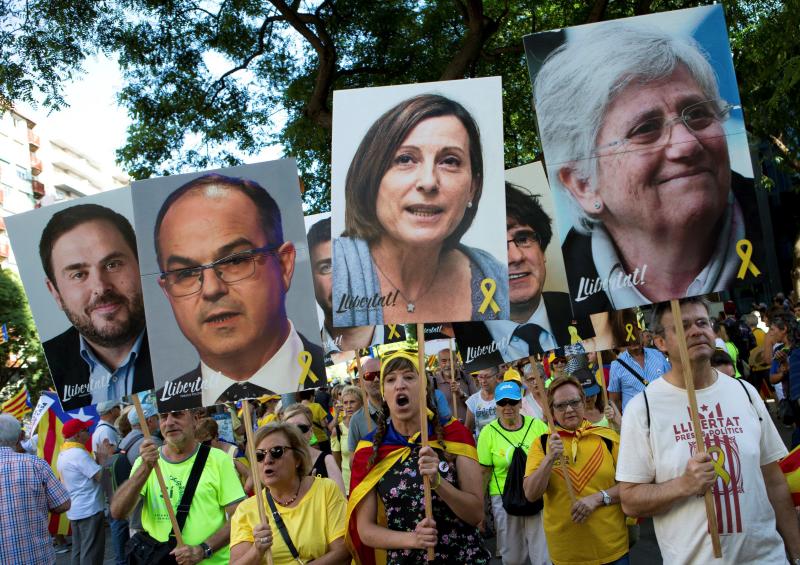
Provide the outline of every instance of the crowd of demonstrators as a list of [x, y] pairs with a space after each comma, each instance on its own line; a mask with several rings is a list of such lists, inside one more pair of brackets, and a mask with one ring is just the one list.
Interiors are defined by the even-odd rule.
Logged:
[[663, 353], [654, 348], [643, 346], [641, 331], [635, 330], [635, 342], [624, 349], [611, 364], [608, 391], [609, 399], [624, 412], [628, 402], [642, 391], [651, 382], [659, 378], [669, 371], [670, 365]]
[[[347, 540], [349, 545], [362, 562], [373, 562], [375, 550], [385, 550], [388, 563], [426, 563], [425, 550], [434, 548], [436, 562], [459, 563], [489, 563], [489, 556], [477, 527], [483, 518], [481, 473], [472, 436], [459, 421], [440, 421], [431, 393], [427, 399], [429, 446], [420, 448], [421, 423], [419, 416], [419, 376], [416, 355], [401, 351], [388, 356], [381, 365], [380, 386], [384, 400], [382, 414], [369, 441], [361, 444], [352, 461]], [[423, 477], [429, 477], [432, 493], [432, 518], [425, 518], [422, 484]]]
[[477, 437], [480, 433], [483, 427], [488, 424], [496, 418], [496, 409], [495, 405], [494, 392], [498, 383], [499, 367], [492, 367], [475, 372], [480, 389], [469, 397], [466, 402], [468, 409], [465, 425]]
[[331, 442], [334, 456], [341, 468], [343, 482], [345, 489], [345, 494], [349, 495], [352, 451], [349, 446], [349, 434], [350, 422], [354, 414], [363, 407], [363, 399], [361, 391], [358, 387], [350, 385], [342, 389], [340, 395], [341, 408], [340, 412], [342, 415], [341, 421], [337, 420]]
[[295, 404], [283, 409], [280, 416], [282, 422], [295, 425], [300, 431], [305, 442], [312, 461], [310, 472], [312, 476], [331, 479], [344, 495], [345, 489], [341, 471], [332, 454], [317, 448], [319, 444], [311, 445], [311, 441], [313, 437], [313, 414], [306, 404]]
[[348, 442], [348, 446], [351, 453], [355, 452], [360, 441], [371, 431], [375, 429], [378, 421], [383, 414], [382, 409], [383, 401], [380, 389], [380, 380], [381, 362], [375, 358], [369, 358], [362, 363], [361, 385], [366, 393], [366, 404], [353, 415], [350, 421]]
[[583, 387], [573, 376], [560, 376], [548, 386], [547, 401], [554, 419], [555, 431], [544, 433], [531, 444], [525, 472], [524, 489], [526, 497], [532, 501], [544, 498], [544, 526], [550, 558], [557, 565], [563, 563], [628, 563], [629, 543], [625, 517], [619, 504], [619, 488], [616, 482], [615, 475], [619, 446], [619, 435], [607, 427], [594, 425], [585, 418], [586, 401]]
[[313, 442], [317, 449], [326, 453], [330, 453], [331, 449], [329, 435], [333, 418], [324, 407], [315, 401], [315, 391], [312, 389], [297, 392], [297, 402], [304, 406], [309, 410], [310, 416], [310, 424], [312, 428]]
[[466, 403], [467, 399], [478, 391], [473, 380], [459, 368], [454, 367], [451, 361], [451, 350], [443, 349], [437, 353], [438, 367], [432, 378], [433, 387], [440, 392], [448, 403], [451, 415], [462, 423], [466, 422], [468, 408]]
[[[673, 367], [662, 377], [650, 384], [644, 393], [633, 398], [624, 414], [616, 476], [623, 510], [632, 516], [653, 516], [657, 540], [665, 563], [710, 563], [714, 560], [708, 538], [705, 507], [702, 495], [710, 489], [714, 497], [724, 560], [731, 563], [785, 563], [787, 553], [794, 563], [800, 556], [800, 529], [786, 481], [776, 462], [788, 453], [756, 389], [743, 380], [731, 378], [713, 369], [710, 363], [715, 341], [707, 304], [699, 298], [681, 300], [682, 320], [675, 320], [667, 302], [654, 306], [652, 325], [657, 346], [669, 355]], [[691, 443], [694, 439], [688, 414], [685, 377], [676, 330], [677, 322], [683, 325], [700, 415], [707, 424], [706, 453], [700, 453]], [[723, 466], [728, 458], [736, 458], [737, 465]]]

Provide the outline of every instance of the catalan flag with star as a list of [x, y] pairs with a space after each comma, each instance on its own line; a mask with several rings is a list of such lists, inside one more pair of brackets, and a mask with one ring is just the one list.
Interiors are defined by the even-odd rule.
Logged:
[[0, 407], [0, 411], [11, 415], [20, 420], [26, 415], [32, 411], [28, 392], [24, 384], [23, 384], [19, 391], [3, 403]]

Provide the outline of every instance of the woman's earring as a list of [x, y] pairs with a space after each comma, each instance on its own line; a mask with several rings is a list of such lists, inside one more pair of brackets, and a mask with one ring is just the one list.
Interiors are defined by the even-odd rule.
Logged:
[[471, 208], [473, 204], [472, 205], [472, 201], [468, 201], [467, 206], [467, 208]]
[[600, 210], [602, 206], [600, 201], [596, 200], [593, 205], [595, 210], [598, 211]]

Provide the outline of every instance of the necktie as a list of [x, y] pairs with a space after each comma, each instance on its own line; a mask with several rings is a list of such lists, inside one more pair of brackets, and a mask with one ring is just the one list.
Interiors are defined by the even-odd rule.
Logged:
[[540, 343], [539, 338], [544, 328], [536, 324], [528, 323], [530, 324], [523, 324], [517, 327], [512, 334], [513, 337], [517, 337], [528, 343], [529, 355], [537, 353], [543, 353]]
[[267, 389], [248, 382], [237, 383], [227, 388], [217, 401], [219, 403], [234, 401], [244, 399], [257, 398], [266, 394], [272, 394], [272, 392]]

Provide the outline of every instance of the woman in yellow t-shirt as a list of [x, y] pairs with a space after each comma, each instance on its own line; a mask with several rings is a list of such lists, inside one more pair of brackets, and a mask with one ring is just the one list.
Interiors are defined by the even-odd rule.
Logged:
[[350, 563], [350, 557], [344, 542], [346, 510], [346, 500], [334, 483], [328, 479], [309, 476], [312, 461], [306, 443], [295, 425], [284, 423], [272, 423], [258, 430], [255, 437], [257, 468], [265, 488], [262, 495], [269, 524], [260, 523], [255, 495], [239, 505], [231, 520], [230, 547], [230, 563], [236, 565], [266, 563], [266, 552], [271, 548], [274, 565], [285, 565], [296, 563], [272, 515], [267, 498], [271, 497], [301, 562], [325, 558], [326, 563]]

